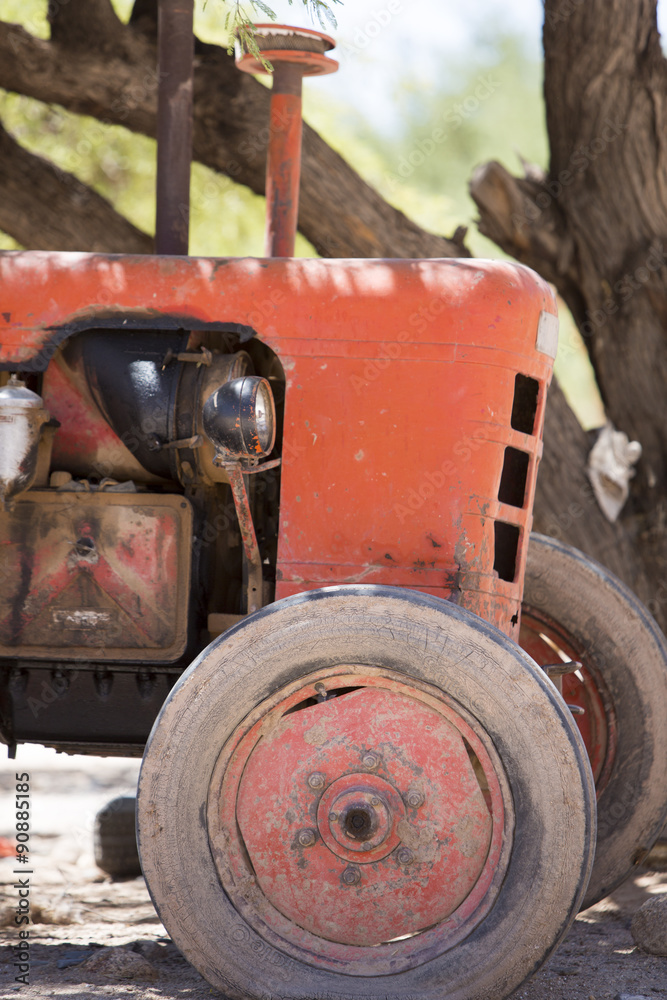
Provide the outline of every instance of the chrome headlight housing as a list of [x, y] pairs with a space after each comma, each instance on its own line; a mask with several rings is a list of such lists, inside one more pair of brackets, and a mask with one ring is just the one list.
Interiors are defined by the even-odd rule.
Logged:
[[234, 379], [220, 386], [207, 400], [203, 408], [203, 429], [215, 448], [217, 457], [224, 461], [226, 457], [231, 460], [243, 457], [262, 458], [270, 454], [275, 443], [276, 427], [276, 417], [275, 404], [270, 384], [266, 378], [249, 375]]

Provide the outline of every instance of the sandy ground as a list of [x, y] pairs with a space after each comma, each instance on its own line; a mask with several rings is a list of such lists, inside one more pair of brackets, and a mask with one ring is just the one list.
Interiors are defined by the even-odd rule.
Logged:
[[[19, 747], [17, 761], [0, 760], [0, 836], [14, 837], [14, 774], [28, 771], [31, 777], [31, 913], [41, 921], [30, 925], [30, 985], [14, 983], [13, 948], [19, 938], [13, 919], [17, 893], [14, 888], [16, 863], [13, 858], [0, 858], [0, 925], [0, 976], [0, 998], [83, 1000], [105, 997], [151, 1000], [201, 1000], [219, 996], [178, 953], [156, 915], [142, 878], [114, 883], [95, 868], [92, 850], [92, 829], [96, 811], [117, 794], [133, 794], [139, 765], [137, 761], [71, 757], [34, 747]], [[610, 1000], [621, 995], [667, 1000], [667, 958], [654, 958], [637, 950], [629, 931], [630, 918], [640, 904], [654, 894], [667, 892], [667, 873], [642, 872], [606, 900], [579, 915], [562, 946], [533, 980], [514, 995], [522, 1000]], [[152, 979], [120, 979], [86, 969], [81, 962], [108, 945], [124, 945], [145, 956]]]

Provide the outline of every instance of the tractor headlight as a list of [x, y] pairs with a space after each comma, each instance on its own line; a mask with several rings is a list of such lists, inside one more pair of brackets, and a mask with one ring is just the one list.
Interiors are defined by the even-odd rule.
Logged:
[[266, 380], [260, 379], [254, 395], [254, 439], [259, 447], [262, 455], [267, 455], [271, 452], [275, 439], [275, 406], [270, 385]]
[[243, 456], [259, 458], [268, 455], [274, 447], [276, 428], [275, 405], [270, 384], [266, 379], [255, 376], [244, 376], [225, 383], [210, 396], [203, 407], [203, 429], [220, 457], [236, 458]]

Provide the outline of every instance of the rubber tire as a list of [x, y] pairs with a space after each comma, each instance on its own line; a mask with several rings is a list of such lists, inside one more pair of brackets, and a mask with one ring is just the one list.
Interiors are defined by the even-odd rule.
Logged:
[[613, 770], [597, 801], [598, 825], [596, 859], [583, 905], [585, 909], [602, 899], [631, 874], [649, 852], [667, 817], [667, 642], [651, 615], [637, 597], [613, 574], [575, 548], [552, 538], [532, 533], [528, 552], [523, 605], [545, 613], [585, 651], [587, 665], [602, 677], [610, 695], [616, 717], [618, 739]]
[[103, 871], [116, 878], [134, 878], [142, 875], [136, 839], [136, 800], [134, 796], [122, 796], [110, 801], [97, 813], [94, 828], [94, 851], [96, 864]]
[[[595, 837], [594, 783], [583, 743], [561, 696], [529, 657], [493, 625], [442, 600], [411, 591], [381, 586], [330, 587], [283, 600], [249, 617], [213, 642], [183, 675], [168, 697], [149, 737], [138, 785], [138, 838], [143, 871], [158, 914], [179, 949], [197, 970], [227, 997], [298, 1000], [320, 997], [418, 1000], [499, 1000], [512, 992], [546, 960], [567, 931], [579, 909], [591, 869]], [[502, 759], [517, 815], [509, 866], [494, 906], [463, 942], [421, 966], [385, 977], [348, 976], [303, 963], [274, 948], [238, 915], [221, 886], [208, 842], [206, 808], [209, 781], [221, 747], [251, 710], [282, 687], [315, 670], [343, 663], [379, 665], [439, 687], [480, 720]]]

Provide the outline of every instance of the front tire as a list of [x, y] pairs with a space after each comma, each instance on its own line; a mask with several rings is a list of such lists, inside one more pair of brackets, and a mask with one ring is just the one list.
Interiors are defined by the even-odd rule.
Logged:
[[140, 775], [138, 796], [139, 850], [148, 886], [163, 924], [188, 960], [225, 996], [309, 1000], [316, 996], [474, 1000], [499, 1000], [515, 990], [551, 954], [578, 912], [590, 873], [595, 835], [594, 786], [585, 750], [567, 709], [549, 681], [513, 642], [482, 620], [439, 599], [394, 587], [332, 587], [280, 601], [245, 620], [207, 648], [171, 691], [149, 739]]

